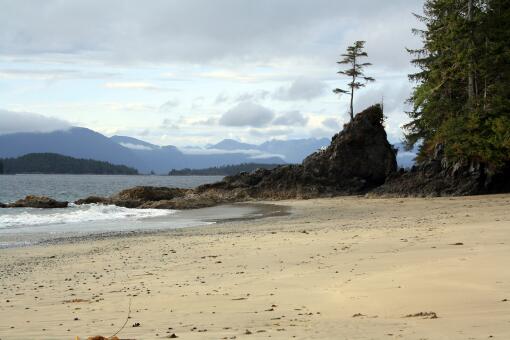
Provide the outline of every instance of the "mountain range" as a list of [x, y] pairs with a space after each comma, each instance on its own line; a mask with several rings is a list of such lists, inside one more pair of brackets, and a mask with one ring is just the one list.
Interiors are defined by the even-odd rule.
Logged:
[[[285, 140], [272, 140], [259, 144], [244, 143], [230, 139], [226, 139], [216, 144], [209, 144], [202, 148], [196, 147], [177, 148], [171, 145], [161, 146], [128, 136], [116, 136], [108, 137], [87, 128], [74, 127], [69, 129], [50, 132], [26, 132], [0, 135], [0, 158], [17, 157], [31, 153], [55, 153], [72, 157], [98, 160], [133, 167], [142, 173], [148, 173], [152, 171], [159, 174], [165, 174], [174, 169], [182, 169], [187, 168], [196, 169], [245, 163], [283, 164], [290, 163], [299, 163], [308, 155], [330, 143], [329, 138], [316, 138]], [[400, 165], [406, 167], [410, 165], [414, 156], [414, 152], [403, 153], [399, 152], [398, 158]], [[400, 150], [402, 145], [396, 145]]]

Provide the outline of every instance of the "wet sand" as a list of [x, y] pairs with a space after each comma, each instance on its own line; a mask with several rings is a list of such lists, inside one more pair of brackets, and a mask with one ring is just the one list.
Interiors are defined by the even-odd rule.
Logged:
[[292, 211], [291, 215], [222, 222], [211, 226], [182, 229], [152, 234], [76, 240], [56, 244], [0, 250], [0, 339], [86, 339], [89, 335], [114, 335], [130, 314], [126, 327], [117, 335], [123, 339], [163, 339], [175, 334], [181, 339], [451, 339], [510, 339], [510, 195], [473, 197], [421, 199], [372, 199], [357, 197], [278, 202]]

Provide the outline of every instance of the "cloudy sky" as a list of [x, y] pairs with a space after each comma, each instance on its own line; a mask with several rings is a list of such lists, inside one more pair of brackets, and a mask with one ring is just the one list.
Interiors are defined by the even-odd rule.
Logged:
[[412, 14], [421, 12], [423, 0], [256, 0], [152, 0], [148, 1], [120, 0], [0, 0], [0, 134], [21, 131], [48, 131], [74, 126], [87, 127], [108, 135], [118, 134], [136, 137], [158, 144], [184, 146], [217, 142], [226, 137], [248, 142], [261, 142], [272, 138], [281, 139], [332, 136], [348, 118], [348, 97], [333, 95], [332, 88], [345, 86], [346, 80], [337, 76], [339, 55], [355, 40], [367, 40], [366, 49], [373, 66], [365, 71], [377, 81], [355, 95], [355, 111], [384, 99], [388, 131], [391, 141], [401, 139], [401, 126], [406, 120], [404, 102], [411, 88], [406, 75], [412, 71], [405, 48], [419, 46], [419, 42], [410, 32], [418, 24]]

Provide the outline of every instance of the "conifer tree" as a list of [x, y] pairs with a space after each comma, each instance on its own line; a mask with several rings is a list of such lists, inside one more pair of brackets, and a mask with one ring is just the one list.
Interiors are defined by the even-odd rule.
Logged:
[[508, 42], [510, 38], [510, 0], [426, 0], [424, 7], [424, 15], [417, 18], [425, 24], [425, 30], [414, 30], [423, 40], [423, 48], [409, 51], [414, 55], [413, 64], [418, 67], [418, 72], [409, 76], [417, 83], [410, 99], [414, 109], [408, 113], [412, 121], [405, 126], [408, 146], [412, 146], [418, 141], [422, 141], [419, 160], [427, 158], [437, 144], [443, 144], [447, 159], [454, 160], [475, 161], [486, 164], [490, 168], [497, 168], [510, 163], [510, 50]]
[[[353, 120], [354, 116], [353, 103], [354, 95], [354, 91], [366, 86], [366, 83], [375, 81], [374, 78], [365, 76], [363, 72], [364, 67], [372, 65], [367, 62], [361, 64], [360, 59], [368, 56], [364, 49], [365, 41], [356, 41], [353, 45], [348, 47], [346, 53], [341, 55], [344, 58], [336, 63], [342, 65], [350, 65], [349, 69], [337, 72], [350, 78], [350, 82], [347, 84], [350, 90], [345, 90], [337, 88], [332, 91], [336, 94], [350, 94], [350, 119]], [[364, 82], [359, 82], [360, 77]]]

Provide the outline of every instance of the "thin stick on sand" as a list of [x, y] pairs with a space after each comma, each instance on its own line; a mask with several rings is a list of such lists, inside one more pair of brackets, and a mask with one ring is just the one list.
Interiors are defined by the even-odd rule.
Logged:
[[124, 323], [118, 331], [113, 334], [110, 338], [112, 338], [114, 337], [122, 331], [125, 327], [129, 319], [131, 311], [131, 304], [132, 300], [131, 299], [129, 300], [128, 313], [126, 319]]

